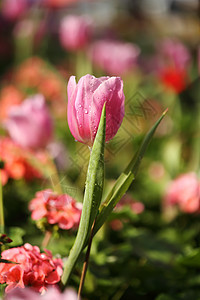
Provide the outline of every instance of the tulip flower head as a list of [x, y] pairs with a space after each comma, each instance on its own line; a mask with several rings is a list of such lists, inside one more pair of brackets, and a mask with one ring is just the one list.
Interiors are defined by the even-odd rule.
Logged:
[[28, 8], [28, 1], [26, 0], [5, 0], [3, 1], [2, 2], [2, 12], [3, 16], [10, 20], [15, 20], [22, 16], [26, 11]]
[[75, 76], [71, 76], [69, 80], [67, 89], [68, 95], [68, 122], [70, 130], [76, 140], [90, 146], [93, 144], [97, 131], [100, 120], [102, 109], [105, 102], [106, 104], [106, 141], [108, 141], [114, 137], [118, 130], [122, 122], [124, 115], [124, 101], [125, 97], [123, 91], [123, 81], [118, 77], [104, 77], [96, 78], [90, 74], [83, 76], [76, 84]]
[[90, 53], [93, 62], [104, 70], [109, 74], [121, 76], [129, 72], [136, 66], [139, 54], [140, 54], [140, 50], [138, 46], [130, 43], [125, 43], [118, 41], [103, 40], [99, 40], [92, 45]]
[[50, 141], [52, 137], [53, 129], [53, 125], [51, 117], [45, 104], [44, 96], [40, 95], [36, 95], [27, 99], [20, 105], [13, 107], [10, 109], [8, 118], [5, 122], [5, 126], [9, 133], [12, 139], [18, 144], [24, 147], [37, 149], [38, 148], [45, 148]]
[[91, 21], [88, 19], [84, 17], [80, 16], [76, 16], [70, 15], [71, 16], [66, 16], [61, 22], [59, 36], [60, 34], [60, 42], [64, 49], [72, 51], [75, 50], [80, 50], [84, 48], [88, 43], [90, 39], [91, 33]]

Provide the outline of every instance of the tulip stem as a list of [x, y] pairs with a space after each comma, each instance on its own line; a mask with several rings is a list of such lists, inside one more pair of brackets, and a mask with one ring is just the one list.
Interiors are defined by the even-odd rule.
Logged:
[[1, 168], [0, 171], [0, 233], [4, 233], [4, 216], [3, 201], [3, 192], [2, 183], [1, 172]]
[[89, 239], [88, 246], [85, 257], [85, 261], [84, 262], [82, 271], [81, 276], [79, 287], [78, 294], [78, 300], [80, 300], [81, 294], [84, 284], [85, 279], [88, 266], [90, 253], [92, 242], [94, 234], [94, 227], [95, 221], [94, 221], [92, 226]]
[[52, 232], [50, 231], [46, 231], [45, 234], [44, 238], [42, 242], [42, 247], [43, 249], [47, 247], [49, 243], [52, 236]]

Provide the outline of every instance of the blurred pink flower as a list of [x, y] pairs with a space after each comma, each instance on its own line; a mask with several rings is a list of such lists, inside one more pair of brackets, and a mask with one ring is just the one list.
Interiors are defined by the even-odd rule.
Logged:
[[184, 44], [177, 40], [173, 39], [164, 39], [158, 46], [158, 52], [166, 62], [167, 64], [175, 69], [184, 70], [187, 68], [191, 60], [191, 56], [187, 48]]
[[3, 0], [2, 2], [2, 6], [1, 11], [4, 17], [11, 20], [15, 20], [23, 15], [26, 11], [28, 7], [28, 5], [27, 0]]
[[58, 224], [59, 227], [66, 230], [77, 227], [79, 223], [82, 210], [82, 203], [76, 202], [73, 198], [66, 194], [58, 195], [49, 189], [42, 191], [36, 193], [36, 198], [32, 199], [29, 205], [29, 209], [32, 213], [31, 216], [33, 220], [39, 220], [42, 218], [46, 218], [49, 224]]
[[23, 246], [9, 249], [2, 252], [2, 259], [6, 259], [18, 263], [16, 264], [0, 263], [0, 283], [6, 283], [7, 285], [5, 292], [8, 292], [17, 287], [22, 288], [29, 286], [35, 290], [39, 292], [45, 291], [47, 286], [59, 282], [62, 274], [62, 268], [63, 264], [61, 259], [53, 259], [50, 251], [46, 250], [45, 253], [40, 253], [40, 249], [36, 246], [33, 246], [27, 243]]
[[75, 291], [71, 288], [67, 288], [62, 294], [56, 287], [51, 287], [42, 295], [41, 295], [38, 293], [29, 288], [21, 289], [17, 288], [13, 290], [8, 294], [6, 295], [5, 300], [51, 300], [77, 300], [77, 295]]
[[125, 194], [117, 204], [116, 206], [116, 210], [120, 210], [125, 206], [129, 206], [131, 209], [133, 213], [138, 214], [142, 213], [143, 212], [145, 208], [143, 203], [138, 201], [136, 201], [129, 195]]
[[92, 25], [91, 21], [87, 18], [82, 16], [68, 15], [70, 16], [67, 16], [63, 19], [61, 21], [59, 33], [61, 45], [67, 50], [79, 50], [84, 48], [88, 43], [91, 37]]
[[137, 61], [140, 51], [139, 47], [133, 44], [129, 43], [125, 43], [116, 41], [106, 40], [101, 40], [94, 43], [91, 47], [90, 54], [93, 61], [96, 64], [104, 70], [111, 75], [122, 75], [132, 70], [135, 65], [136, 65]]
[[104, 103], [106, 103], [106, 141], [108, 141], [114, 137], [118, 130], [122, 122], [124, 115], [124, 101], [125, 97], [123, 91], [123, 81], [118, 77], [104, 77], [96, 78], [89, 74], [82, 77], [77, 84], [75, 80], [75, 76], [71, 76], [68, 83], [68, 122], [70, 130], [76, 140], [90, 146], [93, 144], [97, 131]]
[[183, 212], [192, 213], [196, 212], [200, 212], [200, 182], [197, 177], [195, 173], [187, 173], [181, 175], [170, 183], [170, 185], [168, 186], [166, 194], [164, 198], [164, 203], [166, 206], [173, 205], [177, 204]]
[[45, 104], [45, 101], [43, 96], [39, 94], [26, 99], [21, 105], [14, 107], [10, 109], [8, 118], [5, 122], [5, 126], [9, 133], [11, 137], [15, 142], [24, 147], [31, 148], [44, 148], [50, 141], [52, 137], [53, 131], [53, 124], [52, 119], [48, 110]]

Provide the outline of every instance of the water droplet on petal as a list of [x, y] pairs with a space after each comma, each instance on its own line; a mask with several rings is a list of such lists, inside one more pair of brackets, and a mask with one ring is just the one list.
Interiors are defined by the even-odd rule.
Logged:
[[81, 108], [82, 106], [80, 103], [78, 107]]
[[88, 110], [86, 109], [84, 110], [85, 114], [88, 114]]

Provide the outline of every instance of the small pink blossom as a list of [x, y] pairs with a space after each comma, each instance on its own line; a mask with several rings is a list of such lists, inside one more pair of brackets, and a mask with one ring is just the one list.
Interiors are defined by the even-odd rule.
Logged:
[[120, 77], [104, 77], [96, 78], [93, 76], [88, 74], [84, 76], [76, 83], [75, 76], [71, 76], [69, 80], [67, 89], [68, 91], [68, 110], [67, 114], [69, 127], [72, 134], [77, 141], [84, 143], [90, 146], [93, 144], [97, 131], [104, 103], [106, 103], [106, 141], [108, 141], [114, 137], [118, 130], [122, 122], [124, 115], [124, 101], [125, 97], [123, 91], [123, 82]]
[[50, 251], [46, 250], [46, 253], [40, 253], [40, 249], [36, 246], [33, 246], [27, 243], [23, 246], [9, 249], [2, 252], [2, 259], [9, 260], [18, 264], [0, 263], [0, 283], [6, 283], [7, 285], [5, 291], [8, 292], [17, 287], [22, 288], [26, 286], [30, 286], [35, 290], [41, 292], [49, 285], [55, 284], [60, 281], [60, 278], [62, 274], [62, 268], [63, 264], [61, 259], [53, 259]]
[[27, 99], [20, 105], [11, 108], [9, 112], [9, 116], [5, 122], [5, 126], [9, 133], [11, 137], [15, 142], [24, 147], [31, 148], [43, 148], [49, 143], [52, 138], [53, 130], [53, 126], [52, 119], [48, 110], [46, 106], [45, 101], [43, 96], [38, 94]]
[[36, 197], [30, 202], [29, 207], [30, 211], [32, 212], [31, 216], [33, 220], [39, 220], [42, 218], [46, 218], [49, 224], [57, 224], [62, 229], [67, 230], [78, 226], [80, 219], [82, 208], [82, 204], [76, 202], [73, 198], [66, 194], [58, 195], [49, 189], [42, 191], [36, 193]]
[[59, 33], [61, 45], [67, 50], [79, 50], [84, 48], [88, 43], [90, 39], [92, 26], [91, 21], [87, 18], [82, 16], [78, 16], [70, 15], [71, 16], [67, 16], [63, 19], [61, 21]]
[[120, 210], [125, 206], [129, 206], [133, 212], [133, 213], [138, 214], [142, 213], [143, 212], [145, 208], [143, 203], [138, 201], [136, 201], [129, 195], [124, 195], [121, 199], [116, 206], [116, 210]]
[[[124, 207], [130, 207], [131, 211], [135, 214], [140, 214], [144, 211], [145, 207], [143, 203], [138, 201], [136, 201], [129, 195], [124, 195], [121, 199], [117, 204], [115, 208], [116, 213], [117, 211], [120, 212], [123, 208]], [[115, 219], [110, 222], [110, 225], [113, 230], [118, 231], [122, 229], [123, 227], [123, 222], [127, 222], [126, 218], [122, 219]]]
[[101, 68], [111, 75], [116, 75], [120, 76], [132, 70], [136, 66], [138, 57], [140, 52], [139, 47], [133, 44], [129, 43], [125, 43], [117, 41], [105, 40], [101, 40], [94, 43], [91, 48], [91, 57], [94, 63]]
[[164, 200], [166, 206], [173, 205], [177, 204], [182, 211], [185, 212], [189, 213], [200, 212], [200, 182], [197, 177], [195, 173], [187, 173], [179, 176], [179, 177], [172, 181], [168, 187]]

